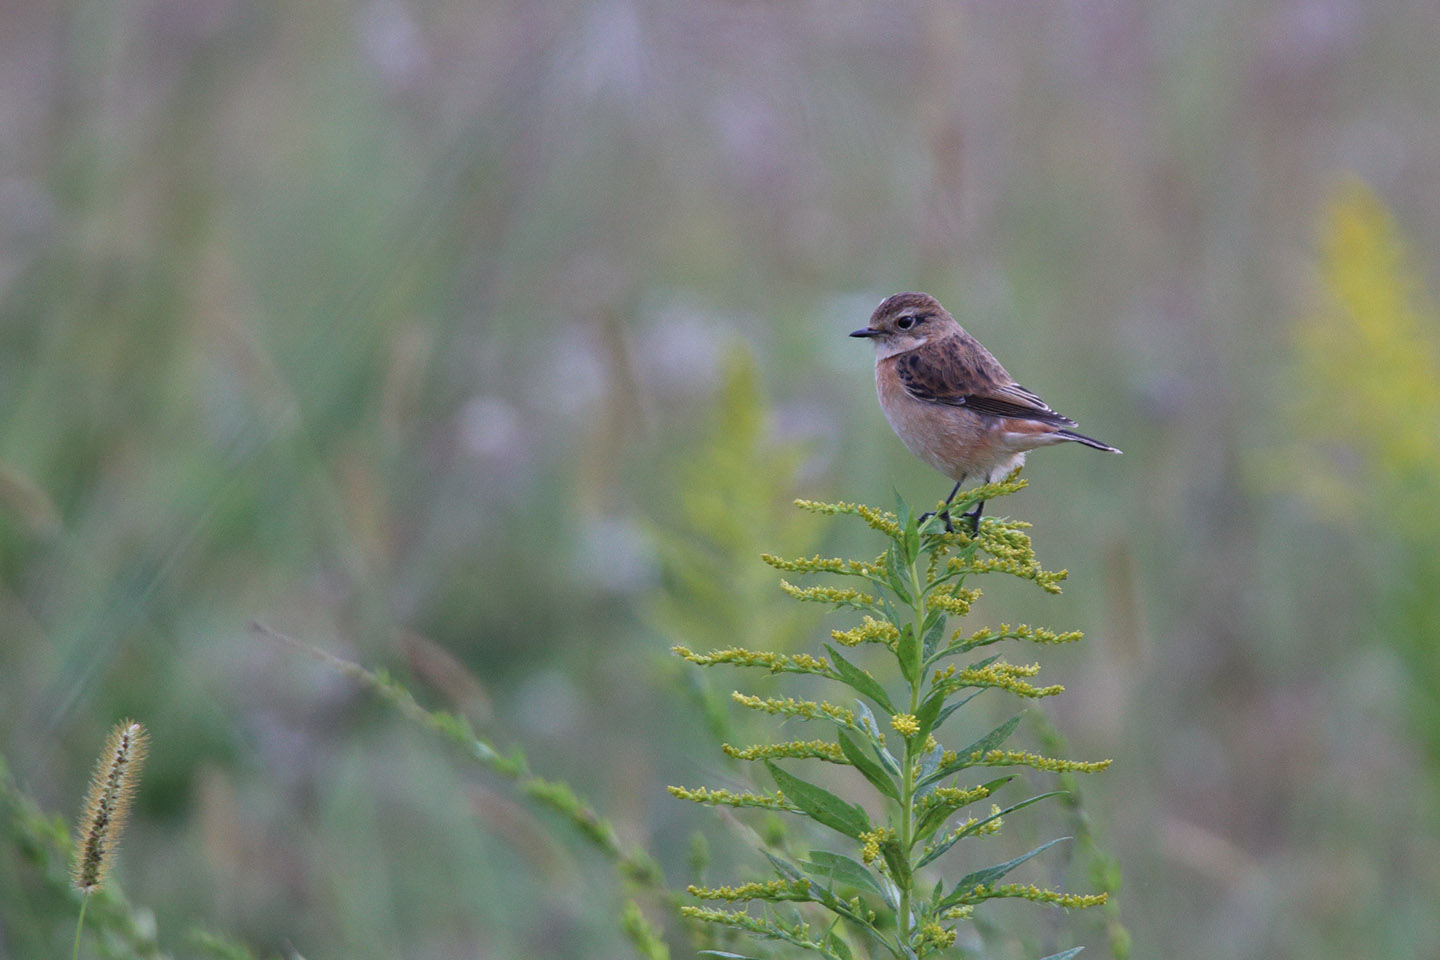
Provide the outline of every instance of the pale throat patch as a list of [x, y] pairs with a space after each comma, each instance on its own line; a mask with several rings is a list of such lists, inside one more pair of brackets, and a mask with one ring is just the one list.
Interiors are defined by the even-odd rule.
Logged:
[[928, 336], [907, 338], [905, 343], [901, 344], [893, 341], [897, 338], [888, 338], [875, 341], [877, 360], [882, 360], [903, 353], [909, 352], [925, 344], [930, 340]]

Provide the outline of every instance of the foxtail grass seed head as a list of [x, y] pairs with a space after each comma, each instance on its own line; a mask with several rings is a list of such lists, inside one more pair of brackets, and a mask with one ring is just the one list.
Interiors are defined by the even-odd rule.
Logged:
[[79, 822], [72, 874], [73, 886], [87, 894], [99, 888], [104, 882], [115, 856], [146, 754], [148, 735], [140, 723], [126, 720], [114, 728], [98, 761], [87, 793], [83, 814]]

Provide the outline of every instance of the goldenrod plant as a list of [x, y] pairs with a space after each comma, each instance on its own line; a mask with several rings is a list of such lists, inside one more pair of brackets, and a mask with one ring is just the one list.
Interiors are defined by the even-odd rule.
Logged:
[[[1022, 522], [987, 517], [975, 533], [946, 531], [942, 516], [917, 516], [902, 502], [895, 514], [859, 504], [801, 501], [796, 506], [817, 515], [857, 517], [888, 543], [874, 559], [763, 557], [788, 576], [834, 575], [846, 585], [780, 583], [790, 597], [861, 614], [859, 625], [833, 631], [823, 651], [784, 653], [733, 646], [700, 653], [679, 645], [674, 652], [695, 665], [736, 667], [824, 678], [842, 694], [832, 700], [733, 693], [735, 705], [818, 728], [797, 739], [723, 749], [727, 755], [761, 765], [773, 787], [753, 790], [671, 786], [673, 796], [707, 805], [779, 811], [808, 819], [841, 840], [800, 856], [762, 846], [773, 875], [746, 883], [689, 888], [695, 899], [727, 906], [686, 905], [684, 915], [771, 941], [782, 941], [836, 960], [865, 956], [914, 960], [946, 951], [981, 904], [1005, 897], [1075, 909], [1104, 904], [1108, 895], [1072, 893], [1005, 879], [1023, 864], [1067, 838], [1051, 839], [1020, 856], [976, 867], [986, 857], [983, 839], [1001, 832], [1007, 816], [1065, 793], [1058, 789], [1020, 796], [1014, 767], [1064, 774], [1102, 771], [1110, 761], [1075, 761], [1008, 747], [1021, 719], [1019, 713], [978, 738], [952, 747], [942, 741], [952, 717], [988, 689], [1026, 702], [1059, 694], [1061, 686], [1036, 684], [1039, 663], [1016, 663], [989, 649], [1003, 643], [1048, 645], [1076, 642], [1081, 635], [1025, 625], [952, 629], [951, 620], [965, 618], [980, 595], [974, 579], [998, 573], [1028, 581], [1054, 594], [1067, 574], [1040, 567]], [[801, 759], [852, 767], [871, 788], [865, 805], [839, 795], [797, 772]], [[1016, 475], [970, 491], [950, 506], [953, 512], [1016, 492], [1025, 483]], [[878, 649], [886, 670], [870, 673], [856, 648]], [[1059, 960], [1078, 954], [1078, 947], [1051, 956]], [[705, 950], [713, 956], [736, 958], [742, 954]]]
[[[697, 647], [721, 643], [726, 637], [747, 636], [771, 650], [796, 650], [814, 619], [776, 595], [769, 573], [753, 559], [767, 545], [789, 552], [807, 552], [814, 544], [814, 531], [789, 506], [803, 453], [796, 442], [777, 442], [766, 429], [771, 410], [759, 386], [753, 354], [738, 346], [728, 354], [722, 372], [722, 382], [703, 434], [684, 457], [674, 483], [674, 513], [654, 528], [652, 539], [662, 581], [647, 611], [659, 634]], [[699, 703], [713, 735], [731, 736], [727, 700], [708, 687], [697, 673], [687, 672], [684, 679]]]
[[1440, 628], [1440, 380], [1440, 307], [1422, 282], [1423, 274], [1395, 219], [1382, 200], [1365, 182], [1350, 178], [1335, 191], [1324, 211], [1319, 255], [1319, 293], [1310, 312], [1296, 328], [1296, 361], [1290, 371], [1291, 444], [1280, 462], [1286, 484], [1296, 484], [1340, 523], [1364, 520], [1364, 537], [1388, 562], [1377, 586], [1389, 595], [1384, 607], [1393, 628], [1372, 631], [1404, 657], [1411, 725], [1427, 752], [1433, 777], [1440, 791], [1440, 704], [1433, 692], [1440, 684], [1440, 646], [1433, 641]]

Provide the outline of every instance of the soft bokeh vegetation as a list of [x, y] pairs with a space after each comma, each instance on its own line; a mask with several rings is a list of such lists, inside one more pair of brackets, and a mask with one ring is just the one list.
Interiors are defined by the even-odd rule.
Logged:
[[[1434, 956], [1440, 948], [1440, 831], [1433, 675], [1439, 616], [1433, 413], [1440, 222], [1440, 23], [1429, 0], [1242, 0], [1226, 3], [789, 2], [276, 0], [7, 0], [0, 12], [0, 754], [24, 794], [72, 820], [103, 731], [130, 715], [151, 730], [151, 756], [115, 877], [177, 955], [191, 927], [310, 958], [631, 956], [636, 918], [607, 861], [341, 677], [247, 631], [252, 618], [370, 666], [390, 668], [496, 743], [522, 745], [535, 771], [569, 781], [677, 879], [707, 830], [716, 878], [751, 865], [722, 827], [664, 794], [664, 784], [714, 781], [706, 710], [666, 652], [717, 626], [699, 571], [734, 577], [735, 613], [801, 647], [826, 635], [766, 595], [749, 551], [853, 553], [854, 541], [789, 517], [790, 497], [923, 502], [949, 485], [902, 450], [877, 411], [867, 348], [846, 338], [885, 293], [933, 292], [1027, 385], [1126, 456], [1042, 450], [1006, 510], [1031, 522], [1041, 556], [1072, 571], [1066, 596], [1043, 607], [1020, 590], [987, 594], [976, 617], [1072, 624], [1091, 639], [1045, 662], [1070, 692], [1051, 708], [1073, 755], [1116, 758], [1105, 778], [1085, 781], [1086, 807], [1124, 871], [1118, 905], [1139, 957]], [[75, 915], [13, 841], [0, 846], [0, 959], [61, 955]], [[1100, 921], [1077, 918], [1087, 957], [1107, 953]]]

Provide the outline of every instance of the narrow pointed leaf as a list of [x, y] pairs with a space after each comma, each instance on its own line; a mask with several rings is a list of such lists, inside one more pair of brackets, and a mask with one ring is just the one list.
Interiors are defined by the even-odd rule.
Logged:
[[858, 839], [860, 834], [872, 828], [867, 814], [860, 808], [850, 804], [821, 787], [809, 783], [789, 773], [767, 760], [766, 766], [779, 789], [793, 802], [816, 821], [854, 839]]
[[935, 771], [938, 767], [943, 754], [943, 748], [937, 745], [934, 749], [930, 750], [921, 757], [919, 770], [919, 774], [922, 778], [927, 777]]
[[910, 887], [913, 881], [912, 874], [912, 869], [907, 852], [902, 850], [898, 840], [890, 839], [881, 844], [881, 853], [890, 869], [891, 875], [904, 889]]
[[1000, 746], [1017, 728], [1023, 714], [1017, 714], [1009, 720], [957, 753], [957, 760], [943, 767], [932, 774], [921, 783], [937, 781], [971, 765], [970, 757], [978, 752], [982, 755]]
[[838, 734], [839, 745], [844, 756], [870, 783], [887, 796], [898, 801], [899, 797], [898, 787], [877, 762], [871, 759], [861, 745], [857, 743], [842, 730]]
[[902, 674], [908, 683], [915, 683], [917, 676], [919, 645], [914, 633], [913, 624], [908, 624], [902, 628], [897, 645], [896, 654]]
[[905, 604], [912, 604], [913, 600], [907, 587], [899, 576], [899, 571], [904, 565], [900, 558], [896, 545], [892, 544], [886, 554], [886, 579], [889, 586]]
[[921, 705], [917, 711], [916, 716], [919, 728], [915, 736], [918, 743], [924, 743], [936, 724], [940, 711], [944, 704], [945, 697], [943, 692], [937, 691], [929, 696]]
[[1012, 812], [1052, 797], [1066, 795], [1066, 791], [1052, 791], [1032, 797], [1003, 809], [980, 820], [963, 831], [957, 833], [938, 844], [933, 850], [923, 856], [915, 865], [918, 868], [926, 865], [945, 853], [951, 846], [959, 840], [972, 835], [988, 823]]
[[761, 852], [770, 862], [780, 876], [793, 881], [802, 879], [802, 874], [799, 868], [785, 860], [775, 855], [768, 850], [761, 848]]
[[880, 743], [880, 728], [871, 710], [863, 701], [856, 699], [857, 711], [860, 716], [860, 724], [867, 732], [886, 770], [893, 776], [899, 776], [901, 771], [897, 759]]
[[938, 904], [936, 908], [942, 910], [961, 900], [977, 886], [990, 885], [1002, 878], [1018, 866], [1031, 859], [1050, 847], [1064, 841], [1074, 839], [1069, 837], [1062, 837], [1045, 843], [1022, 855], [1009, 861], [967, 874], [958, 881], [951, 893]]
[[[932, 834], [952, 815], [966, 805], [942, 805], [929, 809], [921, 819], [916, 827], [915, 836], [918, 841], [922, 841]], [[981, 785], [987, 790], [987, 797], [1014, 778], [1013, 774], [987, 782]], [[984, 798], [977, 798], [976, 802]]]
[[922, 648], [925, 661], [929, 661], [945, 632], [946, 622], [945, 616], [939, 610], [933, 610], [927, 613]]
[[849, 662], [833, 647], [827, 644], [826, 649], [831, 657], [836, 671], [842, 680], [860, 694], [869, 698], [890, 713], [896, 712], [883, 687], [867, 672]]
[[958, 709], [983, 692], [986, 687], [971, 693], [959, 700], [946, 705], [940, 712], [931, 731], [938, 730], [948, 718], [952, 714]]
[[1041, 960], [1070, 960], [1079, 954], [1085, 948], [1082, 946], [1078, 946], [1062, 952], [1051, 955]]
[[801, 861], [801, 867], [813, 876], [819, 878], [828, 878], [836, 882], [853, 887], [860, 887], [885, 897], [885, 893], [873, 873], [861, 863], [848, 857], [826, 851], [811, 850], [809, 861]]

